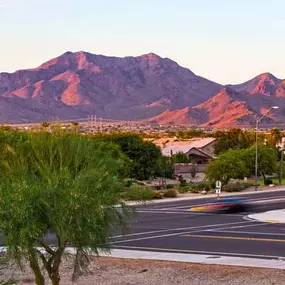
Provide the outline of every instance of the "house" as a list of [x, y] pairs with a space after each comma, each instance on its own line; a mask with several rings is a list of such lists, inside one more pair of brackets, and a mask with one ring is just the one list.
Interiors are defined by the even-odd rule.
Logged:
[[180, 140], [176, 138], [167, 139], [163, 138], [152, 142], [160, 147], [163, 155], [166, 156], [171, 157], [171, 156], [181, 152], [187, 155], [191, 163], [174, 163], [174, 174], [179, 175], [186, 176], [190, 174], [192, 182], [197, 173], [203, 176], [209, 164], [215, 157], [215, 145], [217, 142], [216, 138], [208, 137], [210, 138], [195, 138], [187, 140]]
[[166, 142], [168, 143], [163, 143], [161, 149], [164, 156], [170, 157], [175, 154], [179, 153], [183, 153], [187, 155], [190, 160], [193, 164], [207, 164], [214, 159], [215, 155], [215, 146], [217, 139], [215, 138], [197, 138], [183, 141], [175, 140]]

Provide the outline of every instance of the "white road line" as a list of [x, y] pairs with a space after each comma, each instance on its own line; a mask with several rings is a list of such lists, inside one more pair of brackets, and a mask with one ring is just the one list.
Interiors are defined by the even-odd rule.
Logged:
[[[227, 233], [241, 234], [256, 235], [260, 235], [277, 236], [285, 236], [285, 234], [277, 233], [261, 232], [255, 232], [239, 231], [223, 230], [216, 230], [216, 232]], [[212, 230], [208, 230], [206, 231], [210, 231]]]
[[210, 225], [197, 226], [185, 227], [170, 229], [159, 230], [143, 232], [136, 233], [130, 234], [113, 236], [113, 238], [118, 238], [132, 236], [144, 235], [151, 234], [161, 233], [166, 232], [177, 231], [193, 229], [199, 228], [212, 227], [225, 225], [242, 224], [246, 224], [251, 223], [249, 224], [254, 224], [257, 222], [253, 220], [249, 220], [251, 221], [236, 222], [232, 223], [225, 223]]
[[[217, 223], [216, 225], [199, 227], [194, 227], [191, 229], [196, 229], [191, 231], [186, 231], [174, 233], [165, 234], [161, 235], [157, 235], [153, 236], [142, 237], [126, 240], [114, 241], [109, 244], [114, 244], [130, 242], [144, 240], [160, 238], [175, 236], [184, 235], [186, 234], [199, 232], [203, 231], [202, 228], [209, 227], [218, 226]], [[220, 229], [237, 228], [235, 227], [220, 227], [222, 228], [217, 228]], [[251, 223], [246, 225], [243, 227], [250, 226], [256, 226]], [[227, 223], [225, 224], [220, 224], [223, 225], [232, 225], [235, 223]], [[260, 223], [260, 225], [265, 225], [262, 223]], [[241, 221], [240, 224], [242, 223]]]
[[263, 223], [259, 223], [257, 224], [251, 224], [240, 226], [227, 227], [225, 228], [224, 227], [219, 229], [220, 228], [216, 229], [209, 229], [203, 230], [200, 232], [213, 232], [225, 229], [233, 229], [242, 228], [249, 227], [253, 227], [268, 225]]
[[187, 253], [192, 254], [190, 253], [201, 254], [209, 255], [232, 256], [251, 257], [260, 258], [264, 258], [281, 259], [285, 259], [285, 256], [281, 256], [263, 255], [243, 253], [224, 252], [210, 251], [187, 250], [180, 249], [176, 249], [156, 248], [148, 247], [128, 246], [121, 246], [121, 245], [117, 248], [134, 249], [143, 250], [148, 251], [146, 250], [165, 252], [171, 253], [174, 252], [183, 253]]

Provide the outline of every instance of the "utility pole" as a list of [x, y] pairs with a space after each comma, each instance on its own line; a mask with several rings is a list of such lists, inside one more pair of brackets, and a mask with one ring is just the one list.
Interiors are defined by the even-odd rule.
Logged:
[[279, 184], [282, 185], [283, 179], [283, 164], [284, 154], [284, 150], [285, 138], [282, 138], [281, 144], [280, 142], [277, 146], [278, 147], [280, 147], [281, 154], [280, 163], [279, 180]]

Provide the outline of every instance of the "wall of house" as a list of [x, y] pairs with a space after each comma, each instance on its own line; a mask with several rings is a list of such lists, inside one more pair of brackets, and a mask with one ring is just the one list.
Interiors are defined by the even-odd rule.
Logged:
[[207, 168], [209, 164], [195, 164], [197, 165], [182, 163], [177, 163], [175, 164], [174, 165], [174, 174], [176, 175], [190, 173], [193, 171], [193, 167], [195, 167], [197, 173], [205, 173]]

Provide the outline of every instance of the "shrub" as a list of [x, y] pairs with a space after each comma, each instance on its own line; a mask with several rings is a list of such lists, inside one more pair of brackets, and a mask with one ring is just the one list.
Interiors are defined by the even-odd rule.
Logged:
[[273, 182], [271, 179], [266, 179], [265, 178], [264, 185], [267, 186], [274, 183]]
[[185, 186], [181, 187], [178, 189], [179, 193], [186, 193], [190, 191], [190, 190], [189, 186]]
[[166, 189], [173, 189], [174, 187], [174, 185], [172, 184], [167, 184], [166, 187]]
[[170, 189], [164, 192], [164, 197], [169, 198], [173, 198], [177, 197], [177, 191], [174, 189]]
[[201, 191], [204, 190], [209, 191], [211, 189], [210, 185], [205, 183], [200, 183], [202, 184], [198, 184], [197, 183], [196, 188]]
[[151, 200], [153, 197], [153, 192], [151, 188], [147, 187], [143, 187], [135, 186], [137, 187], [132, 187], [128, 189], [123, 194], [123, 198], [127, 200], [139, 201], [140, 200]]
[[185, 179], [181, 179], [180, 182], [180, 187], [183, 187], [187, 185], [186, 180]]
[[222, 190], [228, 192], [238, 192], [243, 190], [247, 188], [248, 187], [246, 183], [242, 183], [239, 182], [235, 183], [231, 183], [227, 185], [224, 186]]
[[133, 185], [133, 181], [131, 180], [127, 180], [126, 182], [125, 180], [125, 185], [124, 186], [128, 188], [131, 187], [132, 183]]
[[163, 197], [163, 193], [162, 193], [159, 191], [153, 191], [152, 194], [152, 198], [155, 199], [162, 199]]

